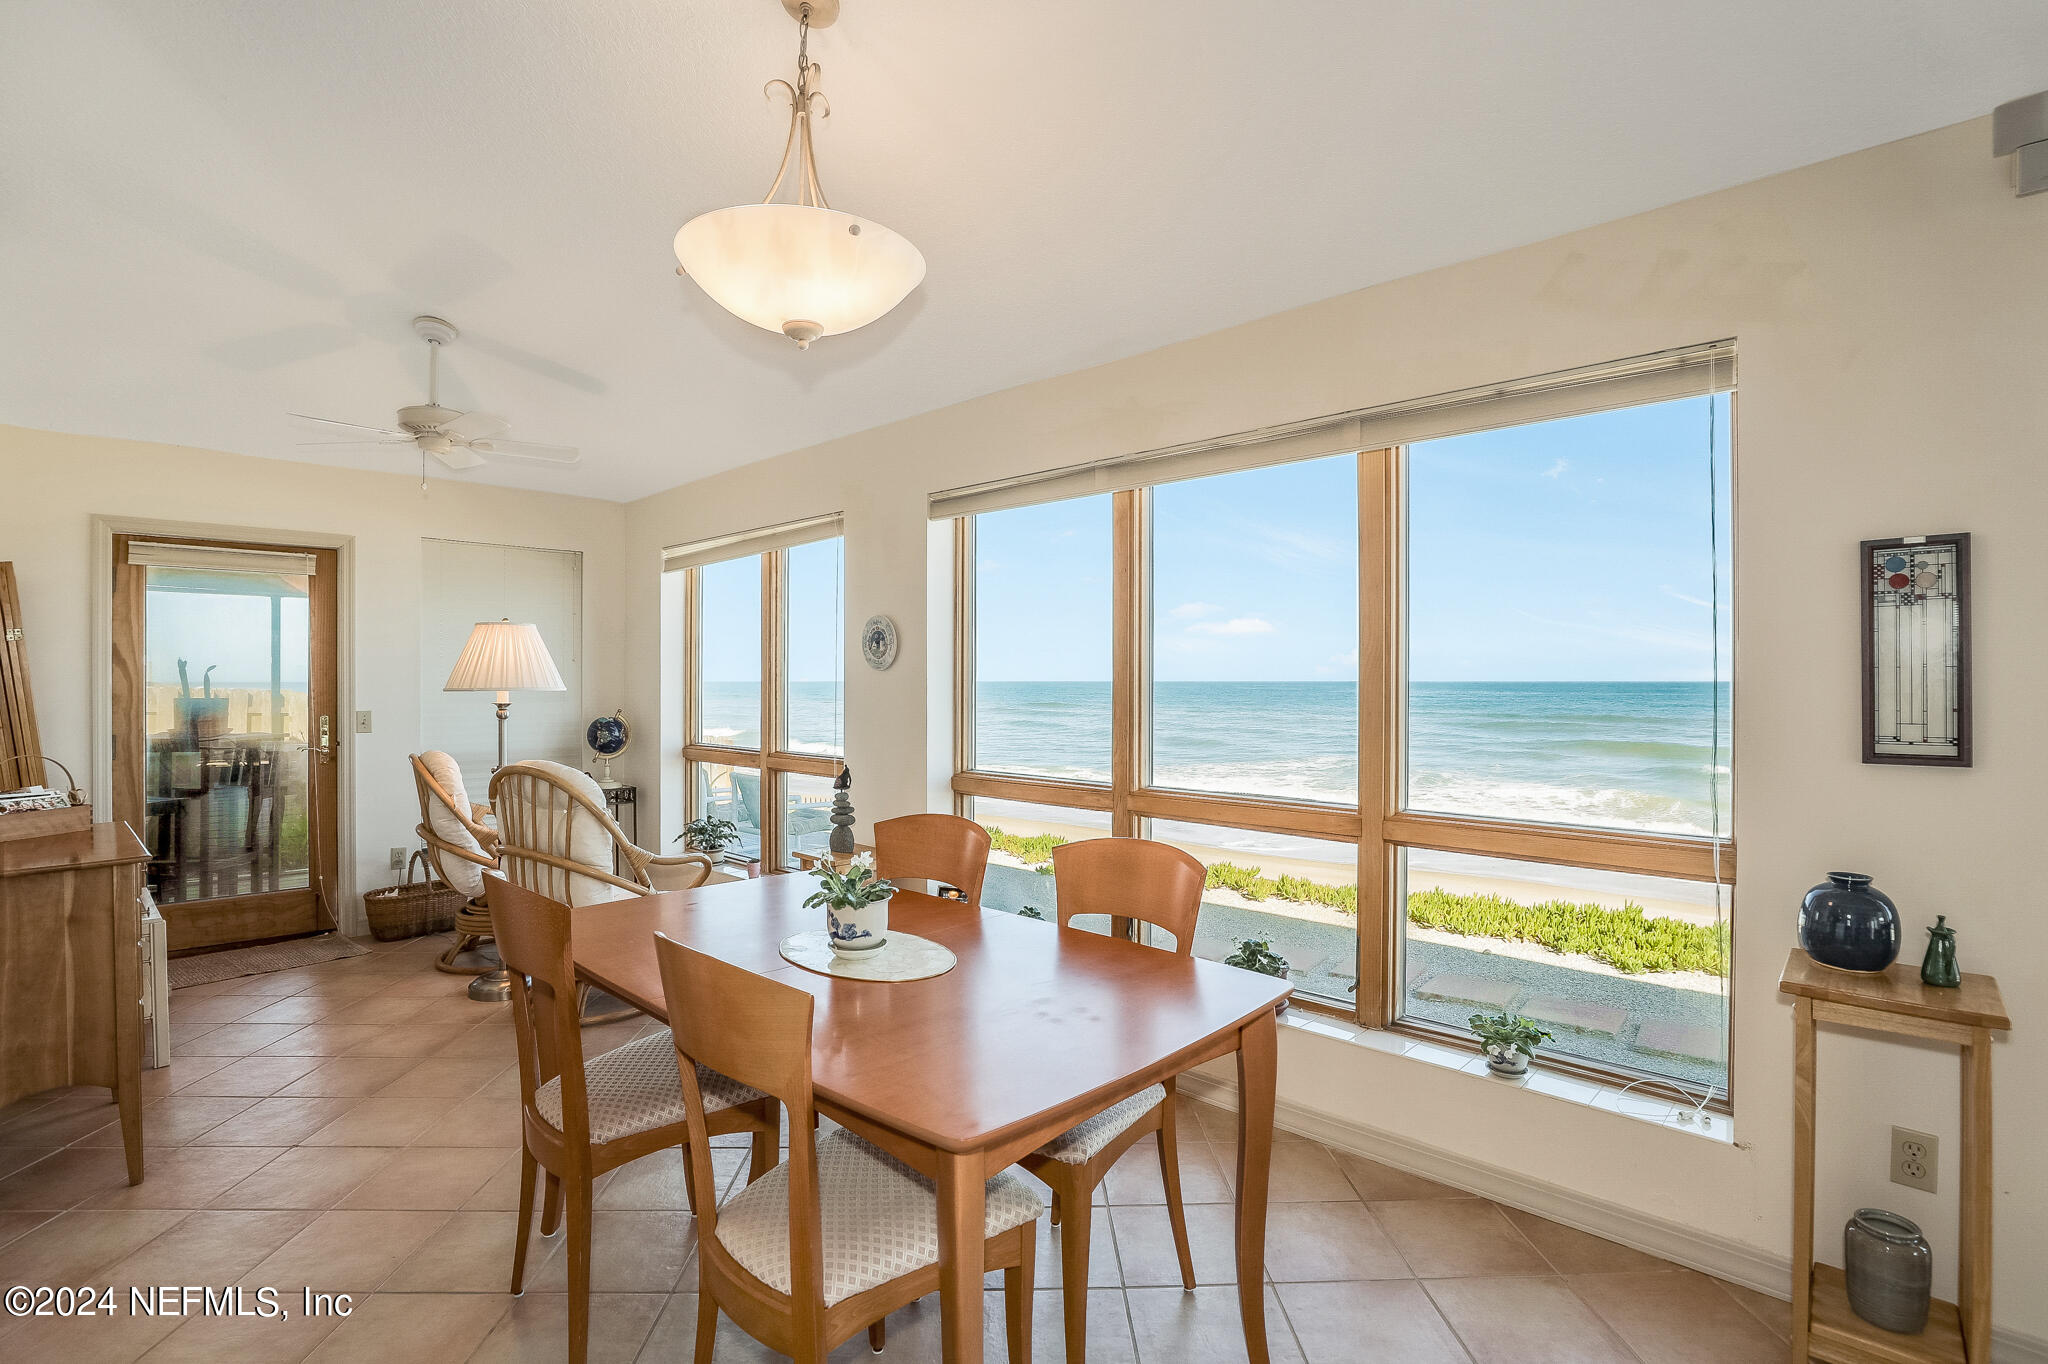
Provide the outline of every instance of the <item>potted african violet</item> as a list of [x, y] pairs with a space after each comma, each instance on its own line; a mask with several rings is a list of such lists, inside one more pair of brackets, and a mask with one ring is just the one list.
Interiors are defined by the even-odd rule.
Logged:
[[1549, 1033], [1527, 1018], [1502, 1011], [1494, 1014], [1478, 1013], [1469, 1017], [1468, 1026], [1482, 1040], [1489, 1070], [1496, 1075], [1513, 1078], [1527, 1074], [1535, 1049], [1541, 1042], [1552, 1039]]

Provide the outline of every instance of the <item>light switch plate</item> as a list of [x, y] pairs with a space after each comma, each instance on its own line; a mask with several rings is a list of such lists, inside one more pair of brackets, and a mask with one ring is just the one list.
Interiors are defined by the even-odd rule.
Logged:
[[368, 710], [356, 710], [354, 714], [354, 732], [358, 734], [372, 734], [372, 712]]
[[1930, 1193], [1937, 1193], [1938, 1153], [1938, 1139], [1933, 1135], [1894, 1126], [1891, 1130], [1891, 1182]]

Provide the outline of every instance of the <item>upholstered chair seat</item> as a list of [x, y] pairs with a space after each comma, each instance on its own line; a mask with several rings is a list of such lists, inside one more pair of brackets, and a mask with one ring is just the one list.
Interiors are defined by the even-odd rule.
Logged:
[[[817, 1179], [822, 1218], [823, 1302], [828, 1307], [890, 1280], [939, 1262], [937, 1199], [933, 1182], [851, 1132], [836, 1128], [817, 1139]], [[720, 1210], [715, 1233], [721, 1246], [748, 1272], [778, 1293], [791, 1293], [789, 1189], [789, 1165], [785, 1161], [740, 1191]], [[1005, 1171], [986, 1182], [985, 1235], [991, 1237], [1034, 1220], [1045, 1210], [1042, 1200], [1015, 1174]]]
[[[584, 1061], [590, 1141], [603, 1144], [640, 1132], [682, 1123], [686, 1116], [677, 1056], [671, 1035], [664, 1029]], [[698, 1078], [707, 1112], [721, 1111], [765, 1098], [761, 1093], [699, 1065]], [[534, 1105], [542, 1118], [559, 1131], [563, 1126], [561, 1082], [559, 1075], [536, 1087]]]
[[1037, 1153], [1064, 1164], [1083, 1165], [1106, 1148], [1117, 1137], [1140, 1121], [1166, 1100], [1167, 1093], [1164, 1085], [1154, 1085], [1073, 1127], [1039, 1148]]

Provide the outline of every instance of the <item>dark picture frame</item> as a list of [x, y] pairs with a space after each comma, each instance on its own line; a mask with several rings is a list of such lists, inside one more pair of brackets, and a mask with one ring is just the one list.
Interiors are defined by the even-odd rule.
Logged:
[[[1970, 534], [1950, 532], [1860, 542], [1857, 579], [1860, 596], [1861, 656], [1862, 758], [1864, 763], [1961, 768], [1973, 766], [1973, 727], [1971, 641]], [[1951, 548], [1953, 549], [1955, 615], [1952, 630], [1956, 662], [1954, 681], [1955, 735], [1953, 754], [1880, 752], [1877, 719], [1880, 691], [1879, 668], [1895, 665], [1895, 660], [1877, 657], [1878, 597], [1885, 584], [1878, 555]]]

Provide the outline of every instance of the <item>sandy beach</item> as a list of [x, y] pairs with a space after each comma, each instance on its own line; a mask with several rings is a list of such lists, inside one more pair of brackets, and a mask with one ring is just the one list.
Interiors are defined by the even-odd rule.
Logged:
[[[1709, 926], [1717, 920], [1710, 884], [1696, 886], [1702, 902], [1650, 896], [1601, 886], [1599, 874], [1560, 870], [1558, 881], [1500, 878], [1418, 865], [1429, 855], [1417, 853], [1407, 873], [1410, 890], [1437, 888], [1456, 894], [1492, 894], [1525, 904], [1562, 899], [1617, 908], [1633, 903], [1649, 915]], [[1356, 861], [1319, 860], [1224, 848], [1175, 838], [1170, 840], [1207, 865], [1222, 862], [1258, 867], [1266, 876], [1294, 875], [1328, 885], [1356, 885]], [[1006, 811], [981, 813], [981, 821], [1018, 837], [1047, 834], [1078, 841], [1106, 836], [1105, 828], [1031, 818]], [[1205, 899], [1323, 922], [1351, 924], [1351, 917], [1327, 906], [1275, 899], [1253, 902], [1220, 888], [1205, 892]], [[1025, 862], [997, 851], [991, 858], [1004, 865], [1025, 866]], [[1731, 891], [1723, 888], [1723, 918]]]

